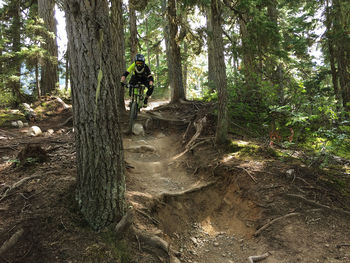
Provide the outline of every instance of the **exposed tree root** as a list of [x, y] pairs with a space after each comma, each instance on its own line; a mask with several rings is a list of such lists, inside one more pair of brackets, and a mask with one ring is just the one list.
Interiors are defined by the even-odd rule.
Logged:
[[117, 224], [115, 228], [115, 232], [117, 236], [117, 237], [121, 238], [125, 232], [129, 229], [133, 222], [134, 216], [134, 210], [132, 209], [131, 208]]
[[282, 219], [289, 218], [287, 217], [302, 215], [299, 213], [290, 213], [285, 215], [274, 219], [257, 230], [254, 234], [255, 237], [259, 236], [261, 232], [268, 228], [269, 227], [277, 221], [278, 221]]
[[7, 188], [3, 194], [1, 195], [0, 200], [1, 201], [7, 197], [8, 197], [8, 196], [10, 192], [24, 184], [24, 183], [28, 181], [42, 176], [38, 175], [34, 175], [34, 176], [22, 178], [22, 179], [15, 183], [11, 186]]
[[163, 200], [167, 200], [168, 198], [177, 197], [201, 191], [217, 183], [217, 181], [213, 181], [206, 184], [183, 191], [175, 193], [163, 193], [158, 199], [161, 203]]
[[249, 263], [253, 263], [264, 259], [268, 257], [270, 255], [268, 252], [262, 255], [252, 256], [250, 256], [248, 257], [248, 261]]
[[15, 233], [6, 241], [3, 244], [0, 248], [0, 255], [1, 255], [9, 249], [15, 245], [24, 232], [25, 231], [21, 228]]
[[288, 197], [302, 201], [305, 203], [315, 207], [322, 208], [332, 212], [340, 213], [347, 216], [350, 216], [350, 212], [336, 207], [331, 207], [321, 204], [318, 203], [314, 201], [307, 199], [304, 197], [299, 195], [291, 194], [286, 194], [287, 198]]

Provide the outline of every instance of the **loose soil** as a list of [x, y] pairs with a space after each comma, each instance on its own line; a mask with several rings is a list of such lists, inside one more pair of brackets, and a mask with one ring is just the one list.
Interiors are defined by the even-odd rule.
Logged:
[[[132, 262], [145, 263], [158, 262], [227, 263], [256, 262], [250, 256], [266, 255], [260, 262], [272, 263], [315, 262], [350, 262], [349, 197], [328, 181], [327, 173], [323, 170], [310, 168], [296, 159], [282, 160], [274, 156], [266, 145], [250, 141], [242, 136], [232, 135], [231, 139], [241, 145], [248, 144], [259, 145], [259, 150], [243, 158], [238, 148], [224, 150], [216, 148], [214, 143], [215, 119], [210, 113], [211, 105], [196, 102], [177, 105], [153, 105], [139, 116], [139, 121], [148, 127], [144, 135], [123, 135], [123, 143], [125, 151], [127, 192], [126, 197], [129, 209], [135, 211], [132, 221], [133, 228], [140, 232], [127, 231], [121, 236], [116, 236], [112, 227], [99, 232], [92, 231], [79, 212], [74, 196], [76, 177], [74, 134], [71, 123], [65, 121], [72, 115], [69, 109], [57, 108], [54, 114], [29, 125], [38, 125], [44, 132], [43, 136], [33, 137], [27, 135], [27, 128], [0, 127], [0, 262]], [[194, 126], [189, 124], [205, 116], [207, 121], [203, 130], [193, 144], [186, 146], [196, 132]], [[166, 252], [136, 233], [143, 233], [155, 237], [168, 246]], [[333, 176], [345, 179], [342, 171], [333, 172]], [[27, 162], [16, 163], [20, 157]], [[127, 128], [127, 123], [123, 119], [122, 125]], [[41, 153], [41, 161], [35, 159]], [[53, 129], [54, 133], [48, 133], [48, 129]]]

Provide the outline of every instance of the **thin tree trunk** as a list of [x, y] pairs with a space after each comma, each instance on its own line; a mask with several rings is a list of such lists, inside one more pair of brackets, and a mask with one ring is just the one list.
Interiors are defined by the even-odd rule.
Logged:
[[[42, 46], [47, 51], [47, 55], [44, 59], [41, 70], [41, 90], [43, 95], [52, 93], [56, 88], [58, 81], [58, 59], [57, 61], [58, 54], [58, 50], [56, 37], [57, 33], [56, 26], [57, 23], [54, 16], [55, 12], [54, 10], [55, 2], [54, 0], [38, 0], [38, 11], [39, 15], [43, 20], [47, 31], [44, 36], [45, 42]], [[55, 37], [53, 37], [47, 33], [53, 33]]]
[[69, 45], [69, 59], [71, 67], [71, 81], [73, 105], [73, 115], [75, 134], [77, 161], [77, 193], [76, 197], [82, 214], [93, 229], [99, 230], [116, 220], [120, 220], [125, 212], [125, 172], [121, 131], [119, 120], [120, 113], [116, 101], [116, 91], [117, 79], [114, 72], [117, 66], [113, 48], [114, 43], [111, 32], [111, 26], [108, 15], [109, 11], [108, 0], [78, 1], [64, 0], [64, 7], [66, 15], [67, 30]]
[[170, 90], [173, 90], [172, 84], [170, 81], [172, 78], [172, 71], [173, 73], [172, 64], [170, 58], [171, 58], [170, 47], [169, 25], [169, 23], [167, 17], [167, 0], [163, 0], [162, 3], [162, 8], [164, 20], [164, 26], [163, 28], [165, 41], [166, 55], [167, 60], [168, 76], [168, 83], [170, 87]]
[[208, 53], [208, 85], [210, 93], [213, 93], [215, 90], [215, 78], [214, 74], [215, 70], [214, 63], [214, 56], [213, 37], [213, 30], [212, 21], [211, 10], [212, 9], [208, 8], [206, 14], [207, 12], [207, 33]]
[[185, 99], [182, 77], [182, 72], [181, 59], [180, 48], [176, 40], [177, 36], [178, 28], [176, 14], [176, 0], [168, 0], [168, 11], [169, 33], [170, 55], [170, 60], [172, 64], [172, 70], [170, 82], [172, 87], [171, 94], [171, 103], [176, 103], [180, 101]]
[[68, 42], [66, 52], [64, 58], [65, 56], [65, 89], [66, 93], [68, 91], [69, 83], [70, 72], [69, 59], [69, 44]]
[[218, 91], [218, 118], [216, 130], [216, 135], [215, 140], [217, 144], [223, 144], [227, 141], [228, 123], [227, 99], [228, 95], [227, 88], [227, 83], [226, 68], [224, 59], [224, 55], [223, 34], [221, 26], [221, 4], [219, 0], [211, 0], [211, 11], [213, 35], [214, 58], [215, 78], [215, 84]]
[[[13, 23], [11, 28], [12, 48], [13, 53], [19, 52], [21, 48], [21, 37], [20, 33], [21, 23], [20, 17], [21, 19], [20, 0], [14, 0], [11, 4], [11, 8], [10, 12], [13, 13]], [[12, 93], [15, 99], [15, 103], [18, 104], [22, 102], [23, 98], [21, 91], [21, 84], [20, 80], [21, 70], [21, 63], [17, 54], [12, 59], [10, 66], [13, 70], [15, 78], [9, 81], [9, 85], [12, 91]]]

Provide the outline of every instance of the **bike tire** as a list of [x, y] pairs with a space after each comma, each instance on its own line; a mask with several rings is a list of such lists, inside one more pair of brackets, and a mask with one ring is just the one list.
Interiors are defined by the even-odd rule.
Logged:
[[132, 102], [130, 109], [129, 118], [129, 131], [131, 134], [133, 126], [133, 125], [137, 117], [137, 114], [138, 106], [136, 101]]

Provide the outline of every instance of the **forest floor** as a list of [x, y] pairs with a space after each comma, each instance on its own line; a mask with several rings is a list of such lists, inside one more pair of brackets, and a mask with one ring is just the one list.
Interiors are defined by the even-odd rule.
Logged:
[[[350, 204], [349, 189], [343, 191], [336, 182], [349, 183], [349, 175], [345, 172], [349, 167], [350, 161], [342, 160], [338, 170], [312, 168], [305, 164], [295, 149], [291, 158], [281, 158], [265, 143], [260, 143], [245, 136], [231, 134], [232, 145], [225, 150], [216, 148], [214, 142], [215, 124], [210, 105], [197, 102], [178, 105], [154, 105], [140, 114], [139, 119], [147, 128], [143, 135], [123, 135], [123, 141], [126, 165], [127, 203], [133, 214], [131, 223], [134, 231], [126, 230], [121, 238], [115, 235], [113, 227], [96, 233], [91, 230], [78, 211], [74, 195], [76, 179], [76, 163], [72, 123], [66, 121], [71, 115], [71, 110], [58, 107], [41, 119], [29, 124], [39, 126], [45, 134], [34, 137], [27, 134], [29, 127], [18, 128], [0, 127], [0, 262], [24, 262], [28, 263], [51, 262], [126, 262], [149, 263], [153, 262], [190, 263], [230, 263], [255, 262], [259, 259], [265, 263], [322, 262], [350, 262]], [[127, 127], [126, 121], [122, 120], [123, 127]]]

